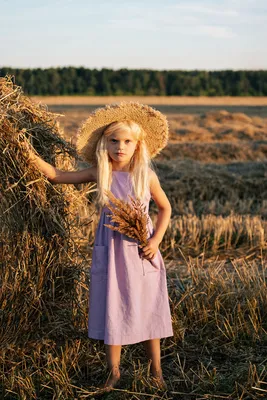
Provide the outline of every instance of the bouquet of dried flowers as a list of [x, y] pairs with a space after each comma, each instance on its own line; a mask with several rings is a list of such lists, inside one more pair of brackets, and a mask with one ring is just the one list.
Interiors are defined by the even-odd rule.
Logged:
[[110, 220], [115, 223], [115, 225], [105, 224], [104, 225], [112, 230], [117, 231], [125, 235], [138, 241], [140, 248], [147, 246], [148, 235], [147, 227], [148, 217], [145, 211], [145, 207], [140, 200], [136, 200], [129, 195], [130, 203], [117, 198], [113, 195], [111, 191], [106, 192], [109, 202], [106, 206], [109, 208], [112, 213], [108, 216], [112, 219]]

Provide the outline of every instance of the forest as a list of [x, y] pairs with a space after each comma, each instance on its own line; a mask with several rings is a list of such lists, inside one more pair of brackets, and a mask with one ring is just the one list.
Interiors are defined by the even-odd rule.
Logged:
[[190, 71], [184, 70], [166, 70], [130, 69], [124, 68], [117, 70], [105, 68], [99, 69], [90, 69], [82, 67], [70, 67], [23, 69], [4, 67], [0, 67], [0, 76], [12, 75], [15, 83], [23, 88], [25, 94], [46, 96], [55, 95], [113, 96], [131, 95], [160, 96], [267, 96], [267, 70], [242, 70], [236, 71], [232, 70], [210, 71], [194, 70]]

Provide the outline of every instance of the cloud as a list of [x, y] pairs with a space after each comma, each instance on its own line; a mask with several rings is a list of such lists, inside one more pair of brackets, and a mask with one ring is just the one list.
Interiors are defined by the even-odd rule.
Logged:
[[223, 38], [227, 39], [232, 38], [237, 35], [232, 31], [230, 27], [224, 26], [216, 26], [208, 25], [204, 25], [202, 26], [197, 26], [195, 32], [195, 34], [199, 35], [206, 35], [211, 36], [217, 38]]
[[239, 12], [235, 9], [225, 9], [220, 6], [221, 7], [208, 7], [204, 5], [191, 4], [178, 4], [174, 6], [172, 6], [174, 9], [188, 11], [197, 14], [205, 14], [222, 16], [235, 17], [239, 16]]
[[208, 6], [207, 4], [199, 5], [192, 3], [187, 4], [183, 3], [175, 5], [168, 3], [164, 6], [149, 8], [146, 3], [132, 5], [127, 10], [123, 6], [114, 13], [106, 22], [112, 30], [116, 30], [120, 29], [129, 32], [154, 32], [170, 34], [171, 33], [186, 36], [186, 35], [195, 36], [199, 35], [214, 38], [230, 39], [238, 35], [233, 29], [239, 20], [239, 12], [231, 7], [224, 7]]
[[107, 22], [110, 28], [113, 29], [127, 31], [144, 32], [160, 32], [161, 34], [168, 33], [177, 34], [187, 36], [187, 35], [194, 36], [207, 36], [217, 38], [229, 39], [234, 37], [237, 35], [233, 31], [230, 26], [224, 25], [213, 25], [209, 23], [205, 24], [193, 16], [183, 17], [179, 20], [171, 17], [163, 19], [158, 18], [155, 16], [150, 15], [150, 19], [143, 17], [117, 19], [115, 18], [111, 19]]

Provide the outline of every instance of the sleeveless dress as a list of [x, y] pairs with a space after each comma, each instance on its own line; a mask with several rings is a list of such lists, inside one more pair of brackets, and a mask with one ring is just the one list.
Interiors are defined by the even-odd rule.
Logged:
[[[102, 210], [96, 233], [92, 257], [92, 263], [90, 273], [88, 338], [104, 340], [104, 344], [118, 345], [132, 344], [151, 339], [173, 336], [171, 316], [167, 290], [166, 271], [162, 257], [159, 250], [153, 260], [140, 259], [137, 242], [120, 233], [107, 228], [103, 224], [112, 224], [108, 215], [112, 213], [105, 206]], [[129, 201], [128, 195], [134, 196], [130, 173], [119, 171], [113, 171], [111, 190], [116, 197], [124, 200]], [[152, 222], [149, 216], [148, 230], [150, 237], [153, 232]], [[144, 203], [148, 212], [150, 193], [147, 193]]]

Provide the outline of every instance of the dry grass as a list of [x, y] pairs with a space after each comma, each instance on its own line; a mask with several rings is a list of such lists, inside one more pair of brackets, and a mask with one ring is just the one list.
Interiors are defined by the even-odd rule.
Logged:
[[[265, 312], [267, 304], [266, 287], [266, 260], [260, 256], [253, 260], [247, 259], [217, 260], [209, 261], [202, 257], [195, 259], [185, 257], [178, 271], [177, 267], [169, 270], [168, 282], [174, 331], [174, 337], [162, 340], [162, 363], [169, 390], [163, 394], [158, 392], [149, 378], [144, 349], [141, 345], [124, 346], [122, 353], [122, 380], [119, 388], [107, 396], [111, 399], [137, 399], [158, 398], [171, 399], [175, 398], [192, 399], [226, 399], [237, 400], [266, 398], [267, 388], [266, 354], [265, 347], [267, 337], [266, 332]], [[77, 330], [60, 340], [44, 337], [27, 343], [27, 347], [10, 345], [6, 346], [0, 355], [1, 363], [4, 367], [3, 386], [7, 399], [15, 398], [24, 399], [38, 398], [47, 399], [60, 399], [91, 398], [96, 396], [106, 374], [104, 348], [100, 342], [87, 339], [85, 330]]]
[[263, 220], [258, 216], [242, 215], [237, 215], [233, 214], [227, 217], [210, 215], [203, 215], [199, 217], [192, 215], [177, 216], [173, 218], [165, 235], [161, 246], [165, 259], [174, 259], [178, 257], [181, 248], [185, 254], [197, 255], [205, 253], [206, 255], [221, 254], [226, 254], [230, 251], [234, 252], [238, 250], [243, 252], [255, 250], [267, 250], [267, 221]]
[[199, 143], [222, 142], [229, 142], [258, 141], [267, 139], [267, 118], [250, 117], [243, 113], [229, 112], [225, 110], [220, 110], [218, 111], [211, 111], [198, 115], [177, 115], [170, 118], [171, 145], [176, 142], [192, 142]]
[[74, 149], [62, 138], [54, 115], [32, 103], [10, 79], [0, 79], [0, 145], [1, 157], [0, 180], [0, 261], [1, 265], [0, 274], [1, 287], [0, 296], [1, 309], [0, 322], [1, 350], [13, 345], [38, 337], [67, 336], [84, 317], [79, 304], [80, 294], [80, 287], [84, 279], [84, 264], [79, 251], [79, 220], [76, 215], [80, 207], [84, 207], [88, 202], [86, 196], [90, 189], [79, 192], [73, 187], [53, 187], [29, 160], [25, 143], [30, 142], [47, 161], [60, 167], [72, 168], [77, 157]]
[[184, 343], [183, 349], [177, 355], [175, 373], [181, 386], [185, 388], [195, 386], [195, 392], [206, 390], [209, 394], [206, 398], [215, 398], [218, 394], [226, 398], [236, 399], [253, 398], [266, 398], [266, 384], [267, 372], [265, 368], [265, 355], [261, 351], [267, 339], [264, 305], [266, 301], [266, 261], [260, 256], [252, 261], [244, 259], [228, 261], [226, 259], [214, 261], [210, 263], [206, 262], [205, 258], [185, 260], [183, 278], [177, 270], [173, 271], [170, 287], [171, 297], [179, 299], [177, 303], [172, 304], [173, 315], [177, 316], [176, 323], [176, 341]]
[[236, 97], [226, 96], [216, 97], [196, 96], [198, 97], [190, 96], [45, 96], [32, 96], [32, 99], [37, 102], [41, 102], [50, 105], [100, 105], [123, 101], [131, 100], [138, 101], [144, 104], [177, 105], [230, 105], [267, 106], [267, 97]]
[[[246, 400], [267, 398], [266, 344], [267, 340], [266, 310], [267, 306], [266, 273], [267, 263], [266, 257], [267, 171], [263, 140], [266, 133], [265, 121], [259, 118], [251, 121], [243, 116], [228, 115], [228, 122], [219, 119], [227, 115], [207, 115], [202, 116], [174, 117], [172, 130], [173, 142], [156, 162], [157, 169], [173, 207], [173, 217], [162, 246], [168, 273], [167, 279], [174, 332], [174, 337], [162, 339], [162, 364], [168, 387], [168, 392], [160, 393], [149, 378], [149, 369], [142, 344], [122, 347], [122, 380], [119, 388], [105, 396], [109, 399], [211, 399]], [[107, 375], [103, 343], [87, 338], [88, 289], [90, 257], [96, 223], [96, 215], [89, 219], [94, 205], [87, 206], [90, 188], [81, 185], [79, 192], [72, 186], [52, 185], [29, 163], [24, 142], [28, 139], [45, 159], [61, 168], [75, 168], [75, 152], [60, 135], [54, 114], [47, 113], [46, 109], [35, 106], [17, 90], [11, 89], [7, 98], [0, 94], [0, 148], [1, 152], [0, 187], [1, 202], [0, 207], [1, 232], [0, 249], [1, 302], [0, 319], [0, 397], [8, 400], [51, 399], [59, 400], [95, 398], [100, 396], [99, 387]], [[231, 122], [232, 130], [223, 134], [223, 126]], [[246, 126], [250, 129], [244, 136], [236, 133]], [[73, 136], [71, 129], [66, 136]], [[187, 132], [180, 132], [186, 126]]]
[[232, 213], [260, 215], [266, 218], [267, 212], [267, 165], [266, 161], [260, 162], [239, 162], [220, 165], [216, 163], [208, 164], [190, 160], [169, 160], [156, 163], [156, 169], [161, 179], [163, 187], [167, 193], [173, 208], [173, 215], [190, 214], [202, 215], [203, 214], [228, 215]]
[[129, 195], [129, 201], [124, 201], [115, 197], [109, 190], [107, 194], [109, 201], [107, 205], [108, 209], [113, 213], [110, 216], [110, 221], [114, 224], [104, 224], [105, 226], [114, 231], [117, 231], [124, 235], [137, 241], [140, 247], [143, 247], [147, 245], [148, 232], [147, 228], [148, 218], [145, 211], [145, 207], [140, 200], [136, 200]]
[[[179, 226], [186, 230], [179, 232], [175, 228], [175, 238], [189, 238], [191, 234], [192, 215], [198, 218], [198, 225], [208, 218], [211, 224], [211, 229], [216, 237], [221, 237], [219, 226], [211, 216], [215, 216], [229, 222], [229, 230], [233, 229], [230, 216], [236, 216], [236, 221], [240, 221], [240, 216], [245, 216], [241, 221], [248, 220], [252, 214], [250, 226], [255, 216], [260, 220], [267, 217], [267, 165], [266, 161], [267, 131], [267, 118], [250, 117], [243, 113], [232, 113], [222, 110], [193, 115], [179, 114], [169, 115], [171, 138], [170, 143], [155, 160], [155, 168], [160, 177], [164, 189], [170, 199], [173, 211], [174, 226], [177, 226], [177, 219], [183, 217], [183, 221], [188, 217], [188, 224], [184, 222]], [[86, 116], [86, 109], [66, 109], [67, 119], [64, 123], [66, 136], [75, 143], [75, 135], [77, 126]], [[202, 253], [204, 243], [202, 239], [199, 243], [195, 234], [196, 241], [194, 245], [190, 244], [189, 249], [196, 255], [196, 248]], [[94, 236], [94, 232], [97, 219], [93, 223], [88, 229], [89, 242], [92, 246]], [[245, 233], [247, 224], [242, 227], [242, 222], [238, 222], [237, 226]], [[243, 239], [249, 235], [242, 235], [242, 241], [237, 241], [237, 245], [245, 244]], [[165, 243], [162, 248], [170, 247], [172, 243]], [[152, 202], [151, 206], [152, 214], [155, 210]], [[231, 240], [233, 251], [235, 241]], [[251, 245], [248, 240], [247, 247]], [[205, 232], [205, 227], [200, 231]], [[210, 251], [213, 246], [209, 245]], [[231, 250], [228, 245], [227, 251]]]
[[222, 142], [198, 142], [194, 141], [182, 142], [175, 142], [170, 144], [163, 150], [158, 159], [163, 162], [167, 160], [180, 159], [178, 160], [186, 159], [198, 161], [202, 162], [204, 164], [210, 163], [223, 164], [227, 164], [232, 162], [249, 161], [266, 161], [267, 157], [267, 140], [244, 141], [241, 143], [236, 141]]

